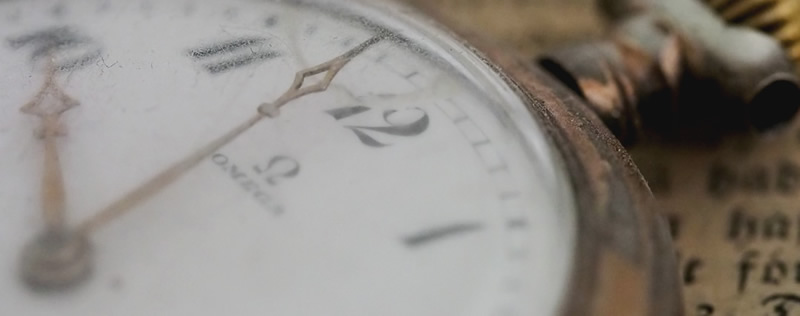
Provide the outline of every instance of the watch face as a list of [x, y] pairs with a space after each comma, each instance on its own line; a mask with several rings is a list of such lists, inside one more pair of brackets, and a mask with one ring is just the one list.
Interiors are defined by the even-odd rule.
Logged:
[[0, 309], [7, 315], [534, 315], [556, 315], [567, 292], [576, 236], [574, 199], [565, 168], [554, 146], [522, 101], [491, 68], [461, 43], [398, 5], [372, 2], [332, 1], [181, 0], [177, 1], [131, 0], [11, 1], [0, 1], [0, 269]]

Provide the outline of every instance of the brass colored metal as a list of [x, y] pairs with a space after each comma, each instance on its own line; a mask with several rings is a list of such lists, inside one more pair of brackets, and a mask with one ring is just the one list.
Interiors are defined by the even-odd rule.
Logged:
[[21, 263], [21, 273], [23, 281], [27, 283], [32, 290], [43, 292], [54, 292], [71, 288], [80, 284], [89, 277], [93, 266], [92, 248], [89, 240], [83, 236], [65, 231], [51, 230], [38, 236], [24, 248]]
[[794, 62], [800, 74], [800, 1], [796, 0], [703, 0], [719, 12], [722, 17], [730, 23], [750, 26], [771, 35], [781, 43], [789, 56]]
[[674, 138], [699, 138], [716, 139], [733, 131], [759, 130], [763, 131], [786, 125], [800, 109], [800, 79], [777, 41], [755, 30], [729, 26], [713, 12], [696, 0], [641, 1], [604, 1], [606, 16], [618, 19], [602, 44], [581, 45], [547, 54], [543, 64], [565, 81], [576, 83], [577, 92], [586, 98], [623, 141], [629, 142], [643, 135], [656, 135]]
[[43, 216], [48, 230], [60, 230], [64, 228], [66, 215], [66, 192], [63, 174], [60, 161], [57, 140], [66, 133], [61, 122], [61, 116], [66, 112], [76, 107], [79, 103], [67, 94], [56, 81], [57, 68], [51, 62], [48, 66], [48, 70], [44, 84], [32, 100], [19, 110], [23, 113], [38, 117], [42, 123], [41, 129], [37, 132], [44, 146], [44, 169], [41, 187], [42, 192], [41, 199], [41, 205]]
[[675, 103], [679, 70], [675, 41], [669, 41], [664, 34], [654, 32], [651, 38], [659, 37], [664, 43], [663, 57], [655, 57], [622, 38], [617, 38], [607, 41], [596, 41], [573, 45], [552, 51], [539, 61], [539, 65], [548, 71], [586, 100], [588, 104], [617, 137], [625, 144], [636, 143], [645, 128], [663, 130], [671, 127], [670, 122], [677, 120]]
[[461, 32], [477, 32], [483, 34], [491, 34], [491, 39], [531, 57], [566, 41], [578, 41], [601, 35], [604, 29], [597, 26], [602, 22], [602, 18], [596, 15], [592, 4], [594, 0], [431, 0], [402, 0], [420, 8], [428, 15], [434, 15], [437, 20], [446, 23], [449, 27]]

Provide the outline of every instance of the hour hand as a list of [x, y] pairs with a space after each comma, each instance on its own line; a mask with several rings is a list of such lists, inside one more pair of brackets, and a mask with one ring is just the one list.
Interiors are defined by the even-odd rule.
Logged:
[[41, 121], [41, 128], [37, 133], [38, 138], [42, 140], [44, 147], [44, 163], [41, 193], [41, 205], [43, 214], [49, 230], [59, 230], [64, 228], [66, 195], [64, 187], [63, 174], [58, 153], [57, 139], [66, 133], [60, 121], [61, 115], [65, 112], [77, 106], [78, 102], [67, 95], [55, 82], [55, 72], [50, 71], [44, 84], [33, 100], [21, 108], [21, 112], [38, 117]]
[[44, 165], [41, 186], [41, 209], [46, 225], [44, 232], [36, 237], [23, 251], [21, 272], [23, 279], [35, 290], [50, 290], [68, 286], [82, 279], [89, 273], [90, 248], [87, 239], [70, 232], [66, 226], [66, 196], [62, 169], [58, 152], [57, 139], [66, 133], [60, 121], [62, 114], [77, 106], [78, 102], [67, 95], [55, 81], [55, 68], [51, 67], [44, 84], [33, 100], [22, 107], [21, 112], [38, 117], [41, 121], [40, 130], [35, 134], [44, 144]]

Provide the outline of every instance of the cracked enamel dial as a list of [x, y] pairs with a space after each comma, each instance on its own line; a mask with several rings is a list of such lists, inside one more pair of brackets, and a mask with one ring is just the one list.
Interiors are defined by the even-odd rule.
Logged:
[[468, 48], [396, 5], [381, 2], [214, 0], [145, 1], [139, 0], [7, 1], [0, 1], [0, 257], [0, 311], [5, 315], [456, 315], [555, 315], [565, 301], [575, 244], [575, 206], [566, 173], [556, 151], [517, 95]]

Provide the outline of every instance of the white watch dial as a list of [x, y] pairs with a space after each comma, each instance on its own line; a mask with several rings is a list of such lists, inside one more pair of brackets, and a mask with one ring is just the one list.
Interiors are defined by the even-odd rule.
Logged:
[[0, 2], [0, 285], [0, 309], [10, 315], [441, 315], [554, 315], [567, 291], [575, 238], [574, 204], [565, 169], [554, 148], [520, 100], [489, 67], [457, 41], [390, 4], [343, 1], [254, 1], [45, 0]]

